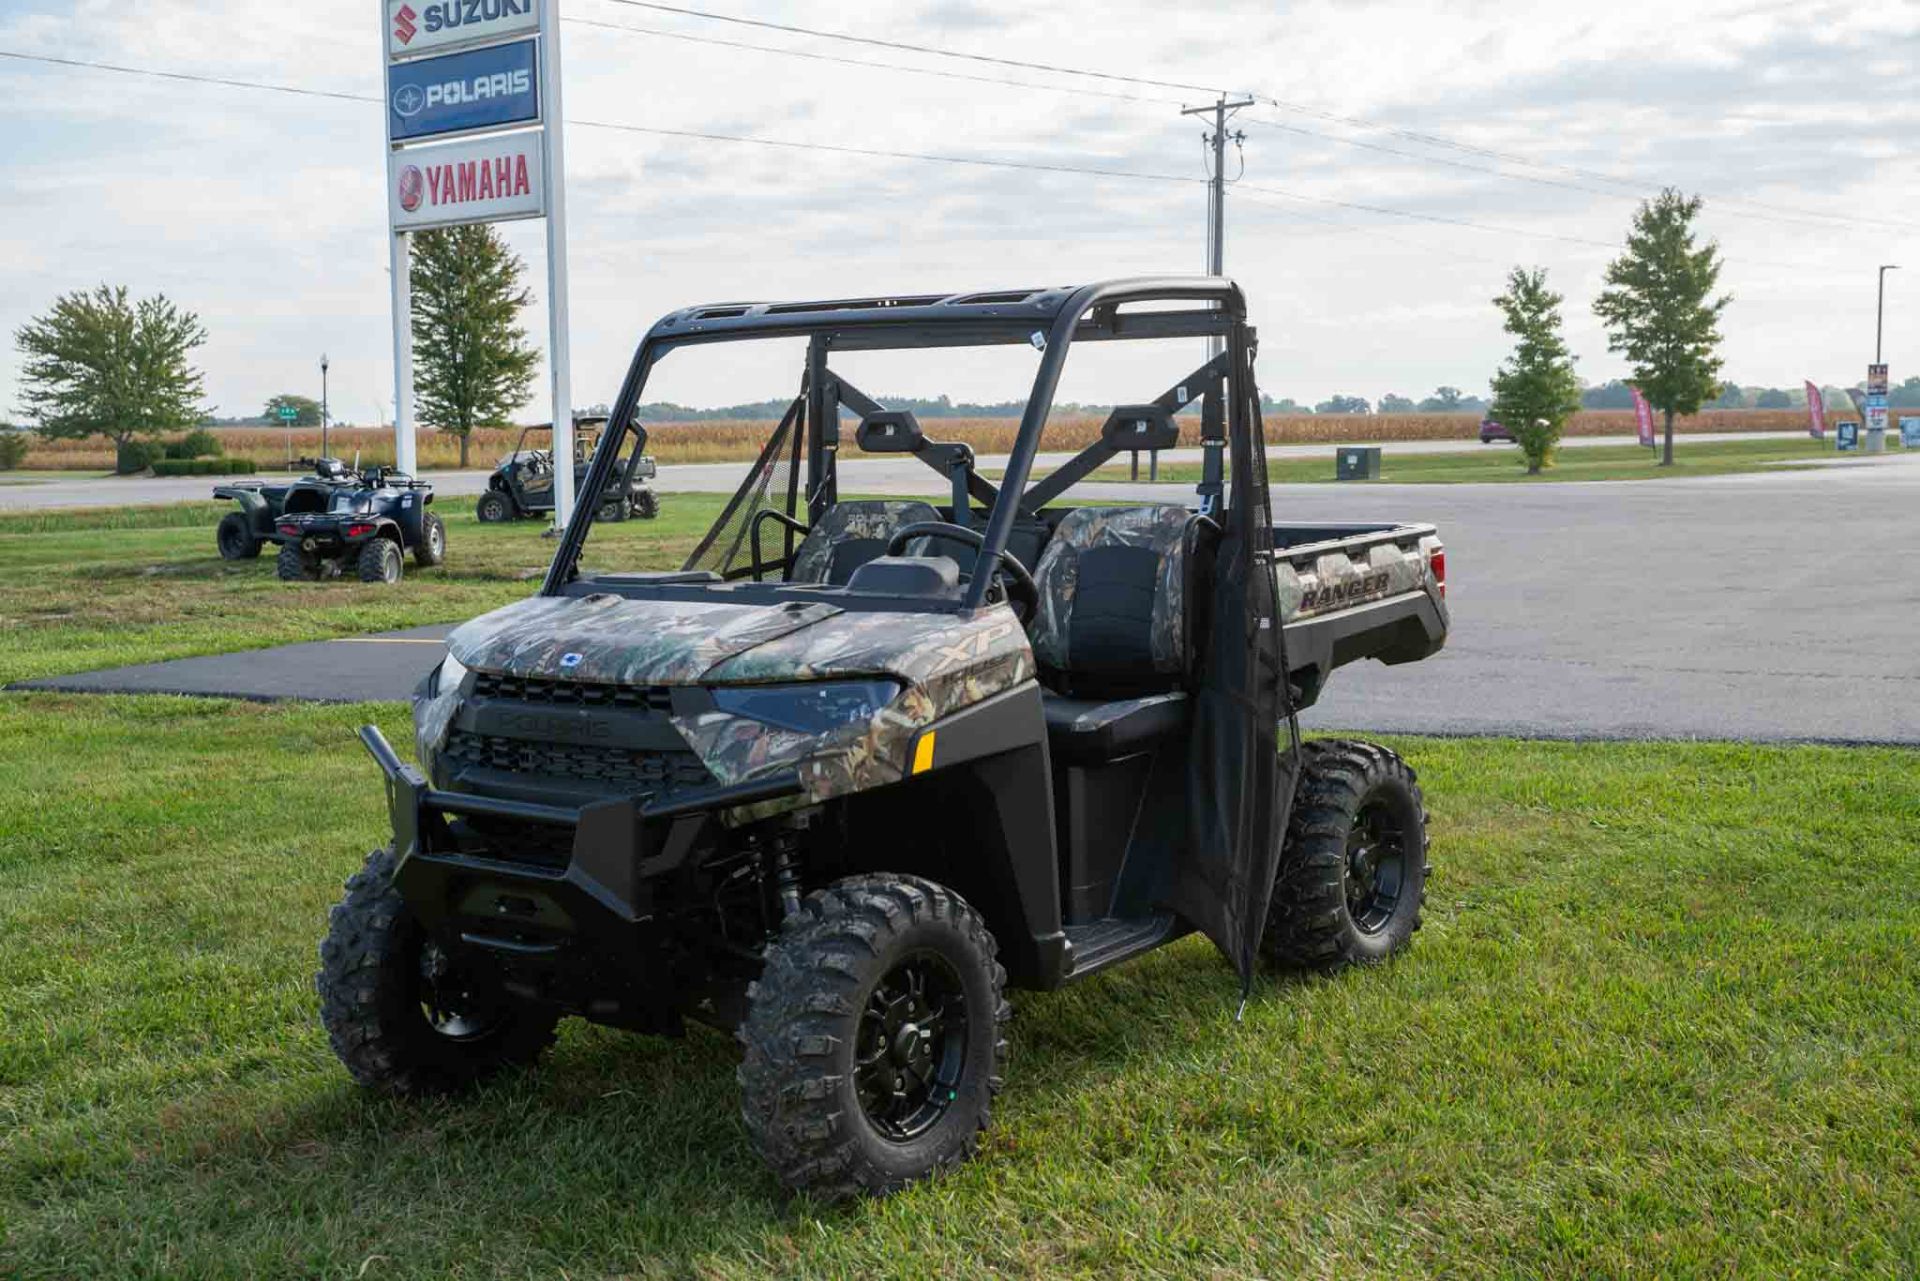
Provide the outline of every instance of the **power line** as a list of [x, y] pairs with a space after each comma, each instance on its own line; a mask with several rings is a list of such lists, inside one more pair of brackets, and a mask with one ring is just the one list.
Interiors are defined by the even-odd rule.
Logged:
[[[1403, 128], [1361, 117], [1350, 116], [1262, 95], [1261, 101], [1280, 110], [1386, 134], [1437, 147], [1566, 174], [1630, 189], [1634, 198], [1644, 198], [1648, 193], [1646, 181], [1460, 141], [1441, 135]], [[1871, 225], [1900, 230], [1920, 230], [1920, 224], [1868, 217], [1840, 215], [1740, 197], [1712, 195], [1717, 204], [1742, 204], [1800, 218], [1847, 224]], [[1366, 145], [1333, 135], [1317, 134], [1330, 140], [1360, 146]]]
[[[568, 125], [643, 135], [833, 153], [873, 159], [888, 159], [1027, 172], [1053, 173], [1097, 178], [1195, 185], [1210, 181], [1205, 177], [1130, 169], [864, 147], [568, 118]], [[0, 49], [0, 58], [185, 82], [333, 100], [385, 105], [381, 96], [164, 70]], [[1294, 192], [1264, 185], [1239, 183], [1233, 189], [1257, 192], [1287, 200], [1514, 236], [1543, 239], [1613, 250], [1624, 248], [1617, 242], [1483, 223], [1473, 220]], [[1807, 264], [1775, 263], [1744, 257], [1745, 262], [1794, 270], [1815, 270]]]
[[650, 36], [696, 44], [742, 50], [881, 71], [1011, 87], [1144, 104], [1183, 105], [1185, 100], [1076, 86], [1038, 84], [1028, 81], [825, 54], [816, 52], [616, 23], [569, 15], [562, 19], [570, 24]]
[[296, 96], [305, 96], [357, 102], [381, 102], [380, 98], [355, 94], [189, 73], [174, 72], [95, 61], [72, 59], [0, 49], [0, 57], [27, 62], [36, 62], [72, 68], [100, 70], [178, 81], [275, 92]]
[[800, 26], [718, 13], [646, 0], [608, 0], [615, 3], [677, 15], [895, 50], [1021, 69], [1087, 77], [1122, 83], [1217, 95], [1227, 92], [1220, 88], [994, 56]]
[[[1248, 117], [1251, 122], [1344, 145], [1501, 178], [1622, 199], [1643, 199], [1647, 193], [1645, 182], [1459, 141], [1438, 135], [1314, 108], [1260, 94], [1259, 100], [1285, 111], [1390, 134], [1430, 145], [1538, 169], [1553, 170], [1630, 190], [1610, 192], [1585, 185], [1428, 156], [1257, 117]], [[701, 19], [890, 49], [1033, 70], [1220, 95], [1226, 91], [1207, 87], [992, 56], [717, 13], [649, 0], [608, 0], [613, 3]], [[1070, 88], [983, 77], [968, 77], [931, 68], [903, 67], [741, 42], [731, 42], [645, 28], [623, 28], [616, 24], [575, 19], [590, 25], [770, 53], [914, 74], [981, 81], [1050, 92], [1089, 92]], [[1892, 220], [1833, 214], [1737, 197], [1714, 196], [1725, 213], [1746, 218], [1811, 226], [1873, 226], [1909, 230], [1920, 225]], [[1153, 101], [1119, 94], [1103, 95], [1130, 101]], [[1724, 207], [1740, 205], [1771, 213], [1759, 213]]]
[[[1508, 180], [1586, 193], [1619, 200], [1640, 200], [1644, 196], [1638, 191], [1611, 191], [1589, 185], [1531, 174], [1515, 173], [1492, 167], [1413, 152], [1287, 124], [1257, 116], [1247, 116], [1247, 123], [1407, 159], [1420, 163], [1443, 166]], [[1833, 230], [1838, 226], [1862, 225], [1859, 220], [1837, 215], [1816, 215], [1812, 217], [1795, 217], [1726, 207], [1731, 202], [1716, 199], [1716, 210], [1724, 215], [1767, 222], [1805, 226]]]
[[[918, 152], [619, 123], [569, 117], [567, 124], [581, 127], [663, 137], [737, 143], [785, 149], [818, 151], [869, 158], [908, 160], [964, 166], [1132, 180], [1197, 184], [1207, 181], [1201, 177], [1063, 163]], [[65, 58], [0, 49], [0, 58], [194, 83], [384, 106], [381, 96], [181, 72], [173, 72], [97, 61]]]

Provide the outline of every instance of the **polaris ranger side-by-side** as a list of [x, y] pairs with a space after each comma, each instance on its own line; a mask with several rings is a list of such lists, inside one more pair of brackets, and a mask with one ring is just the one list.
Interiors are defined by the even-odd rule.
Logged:
[[[1426, 815], [1412, 771], [1389, 750], [1354, 741], [1300, 742], [1296, 719], [1336, 668], [1363, 657], [1404, 664], [1435, 653], [1448, 632], [1444, 553], [1431, 525], [1275, 525], [1270, 516], [1253, 331], [1231, 280], [1167, 277], [1046, 290], [691, 308], [659, 320], [640, 345], [539, 595], [461, 626], [415, 697], [415, 769], [370, 726], [361, 735], [385, 774], [394, 835], [349, 882], [322, 947], [318, 984], [330, 1042], [357, 1081], [401, 1094], [458, 1089], [541, 1054], [561, 1016], [670, 1035], [691, 1018], [737, 1032], [745, 1132], [785, 1185], [830, 1197], [891, 1190], [968, 1157], [987, 1123], [1006, 1053], [1007, 988], [1054, 989], [1201, 930], [1250, 982], [1258, 962], [1333, 970], [1397, 953], [1418, 926], [1428, 873]], [[719, 519], [678, 573], [586, 572], [598, 497], [611, 481], [652, 370], [684, 347], [771, 338], [805, 339], [803, 384]], [[873, 401], [834, 364], [841, 353], [997, 345], [1032, 345], [1038, 369], [1002, 480], [981, 476], [970, 450]], [[1080, 343], [1172, 339], [1182, 378], [1126, 389], [1095, 442], [1045, 476], [1034, 475], [1062, 366]], [[1069, 491], [1121, 452], [1175, 445], [1177, 412], [1199, 403], [1203, 475], [1189, 503], [1073, 506]], [[925, 463], [932, 500], [841, 500], [837, 460], [850, 449]], [[1208, 336], [1225, 348], [1189, 372], [1193, 347]]]
[[[553, 451], [529, 446], [529, 439], [551, 434], [551, 427], [530, 426], [523, 429], [514, 450], [500, 460], [476, 502], [476, 516], [482, 523], [499, 523], [540, 516], [555, 509]], [[658, 515], [658, 497], [647, 483], [658, 473], [655, 460], [635, 449], [617, 469], [612, 481], [604, 487], [597, 514], [600, 520], [652, 519]], [[575, 491], [584, 483], [586, 470], [606, 418], [584, 416], [575, 418]]]

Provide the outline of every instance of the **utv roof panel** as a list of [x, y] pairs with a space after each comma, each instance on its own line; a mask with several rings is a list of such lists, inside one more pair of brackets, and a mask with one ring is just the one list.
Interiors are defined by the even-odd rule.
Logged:
[[1115, 323], [1113, 316], [1096, 314], [1082, 321], [1075, 338], [1155, 337], [1222, 332], [1228, 315], [1242, 312], [1239, 289], [1231, 280], [1219, 277], [1147, 277], [1111, 280], [1087, 285], [937, 294], [908, 294], [796, 302], [727, 302], [684, 308], [661, 318], [649, 337], [664, 344], [834, 332], [837, 347], [895, 347], [988, 344], [1026, 341], [1034, 330], [1048, 328], [1066, 311], [1077, 313], [1105, 302], [1210, 301], [1224, 304], [1223, 310], [1172, 314], [1185, 317], [1164, 335], [1153, 325]]

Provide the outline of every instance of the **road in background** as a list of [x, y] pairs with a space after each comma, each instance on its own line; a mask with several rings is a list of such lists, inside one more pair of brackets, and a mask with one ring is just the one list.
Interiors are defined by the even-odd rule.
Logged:
[[[1311, 726], [1359, 731], [1611, 738], [1686, 737], [1920, 743], [1920, 453], [1859, 467], [1631, 483], [1558, 483], [1551, 485], [1283, 485], [1272, 488], [1276, 521], [1431, 521], [1447, 542], [1453, 631], [1446, 650], [1430, 660], [1393, 669], [1369, 661], [1339, 670], [1306, 720]], [[420, 629], [394, 641], [338, 641], [40, 682], [48, 687], [402, 698], [440, 653], [429, 641], [445, 629]], [[1176, 488], [1101, 483], [1075, 488], [1085, 497], [1168, 499]]]
[[[126, 506], [209, 500], [214, 484], [279, 477], [280, 473], [247, 477], [64, 477], [41, 482], [26, 480], [0, 487], [0, 511], [70, 507]], [[840, 461], [841, 492], [927, 492], [930, 470], [911, 458], [846, 455]], [[749, 469], [748, 461], [662, 465], [654, 486], [661, 492], [733, 492]], [[476, 496], [484, 491], [491, 468], [424, 472], [438, 497]], [[1372, 442], [1398, 455], [1459, 453], [1513, 449], [1511, 445], [1483, 445], [1476, 440]], [[1271, 446], [1268, 457], [1275, 459], [1325, 459], [1331, 473], [1337, 443]], [[1681, 439], [1726, 441], [1792, 438], [1791, 432], [1746, 432], [1738, 433], [1705, 433]], [[1635, 444], [1631, 435], [1566, 438], [1563, 448]], [[1199, 448], [1184, 448], [1162, 452], [1162, 463], [1200, 462]], [[1036, 465], [1042, 471], [1068, 459], [1069, 453], [1047, 453], [1037, 456]], [[993, 454], [976, 461], [980, 470], [1003, 469], [1007, 457]]]

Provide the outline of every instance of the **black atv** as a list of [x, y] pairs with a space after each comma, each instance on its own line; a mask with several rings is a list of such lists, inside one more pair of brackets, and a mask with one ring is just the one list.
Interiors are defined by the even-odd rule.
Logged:
[[[500, 523], [546, 515], [554, 510], [554, 465], [551, 449], [529, 448], [528, 437], [552, 431], [547, 425], [524, 428], [514, 450], [499, 461], [476, 505], [476, 516], [482, 523]], [[619, 464], [597, 512], [601, 520], [652, 519], [659, 513], [658, 496], [647, 483], [657, 474], [656, 460], [635, 450]], [[577, 418], [574, 455], [576, 494], [583, 483], [606, 417]]]
[[432, 486], [389, 468], [376, 467], [360, 471], [332, 458], [299, 460], [314, 472], [283, 487], [248, 481], [214, 487], [214, 497], [236, 500], [241, 509], [222, 518], [215, 535], [223, 559], [256, 558], [265, 542], [279, 544], [276, 572], [285, 581], [316, 581], [351, 571], [365, 582], [397, 583], [402, 577], [404, 552], [411, 551], [419, 567], [443, 564], [447, 536], [441, 519], [426, 509], [433, 501]]
[[[693, 1019], [736, 1032], [745, 1134], [785, 1185], [830, 1197], [891, 1190], [967, 1158], [987, 1125], [1008, 1055], [1006, 988], [1058, 989], [1199, 930], [1250, 985], [1259, 965], [1331, 971], [1395, 956], [1418, 928], [1429, 874], [1425, 807], [1412, 770], [1388, 749], [1356, 741], [1300, 741], [1296, 716], [1344, 663], [1419, 661], [1441, 648], [1448, 630], [1444, 550], [1430, 524], [1272, 522], [1252, 330], [1231, 280], [1120, 280], [1070, 289], [690, 309], [663, 318], [642, 341], [539, 595], [461, 626], [414, 698], [416, 769], [368, 725], [360, 734], [384, 773], [394, 838], [349, 881], [320, 952], [321, 1015], [333, 1048], [358, 1082], [402, 1095], [460, 1090], [538, 1057], [563, 1016], [669, 1035]], [[715, 526], [677, 573], [583, 572], [580, 567], [622, 444], [645, 445], [634, 413], [657, 362], [690, 345], [797, 336], [810, 340], [803, 385]], [[1039, 351], [1030, 397], [1001, 481], [980, 474], [966, 445], [932, 439], [910, 413], [887, 410], [827, 363], [842, 352], [995, 345]], [[1112, 411], [1098, 440], [1041, 478], [1033, 473], [1064, 360], [1081, 343], [1152, 339], [1186, 375]], [[1173, 447], [1179, 411], [1198, 401], [1203, 468], [1189, 502], [1074, 506], [1068, 491], [1121, 454]], [[841, 411], [857, 414], [859, 451], [918, 459], [931, 470], [928, 500], [840, 500]], [[1184, 372], [1200, 339], [1218, 339], [1220, 354]]]

